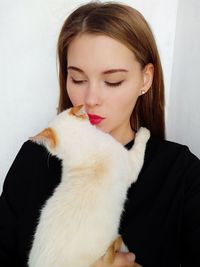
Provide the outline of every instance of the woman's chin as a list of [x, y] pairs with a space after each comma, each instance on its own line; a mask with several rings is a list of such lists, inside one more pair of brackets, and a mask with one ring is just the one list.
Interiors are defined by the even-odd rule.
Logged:
[[97, 126], [95, 127], [102, 131], [106, 133], [107, 133], [111, 132], [103, 126], [104, 125], [99, 124], [94, 126]]

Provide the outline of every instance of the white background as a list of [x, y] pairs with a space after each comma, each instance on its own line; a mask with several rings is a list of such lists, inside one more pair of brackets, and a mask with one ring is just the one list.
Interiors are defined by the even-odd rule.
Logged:
[[[67, 15], [80, 4], [88, 1], [60, 0], [0, 0], [0, 112], [0, 146], [1, 150], [0, 159], [0, 191], [6, 174], [22, 144], [31, 136], [43, 129], [56, 114], [59, 88], [56, 61], [56, 44], [60, 29]], [[157, 41], [164, 70], [166, 89], [167, 133], [167, 138], [174, 141], [188, 145], [195, 154], [200, 156], [200, 122], [199, 118], [200, 110], [199, 100], [200, 96], [200, 89], [198, 83], [200, 76], [200, 51], [200, 0], [141, 0], [124, 1], [120, 1], [130, 5], [141, 11], [151, 25]]]

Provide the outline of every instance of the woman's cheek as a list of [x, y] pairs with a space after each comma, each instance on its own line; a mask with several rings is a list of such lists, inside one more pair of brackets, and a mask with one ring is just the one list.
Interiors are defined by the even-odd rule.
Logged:
[[82, 104], [84, 104], [84, 96], [83, 92], [79, 92], [81, 91], [71, 87], [68, 87], [67, 92], [70, 99], [73, 105], [74, 106]]

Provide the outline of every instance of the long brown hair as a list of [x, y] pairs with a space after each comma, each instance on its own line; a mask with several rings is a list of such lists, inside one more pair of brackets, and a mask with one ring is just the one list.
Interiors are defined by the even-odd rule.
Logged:
[[165, 135], [164, 94], [164, 85], [162, 68], [158, 51], [153, 34], [148, 24], [143, 16], [135, 9], [127, 5], [115, 2], [106, 2], [94, 1], [80, 6], [70, 14], [64, 23], [59, 36], [58, 43], [59, 78], [60, 84], [60, 95], [58, 113], [72, 106], [72, 104], [68, 96], [66, 88], [67, 72], [67, 50], [70, 43], [77, 35], [82, 33], [101, 34], [108, 36], [117, 40], [122, 43], [132, 51], [143, 68], [149, 63], [154, 64], [154, 75], [151, 88], [143, 95], [139, 97], [133, 111], [130, 120], [131, 126], [135, 131], [141, 126], [148, 128], [153, 136], [157, 136], [163, 139]]

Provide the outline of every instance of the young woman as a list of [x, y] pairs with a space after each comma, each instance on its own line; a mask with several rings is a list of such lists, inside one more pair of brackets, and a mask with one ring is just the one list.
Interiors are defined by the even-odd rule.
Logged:
[[[60, 90], [59, 112], [74, 105], [84, 104], [86, 110], [90, 118], [90, 122], [111, 135], [128, 149], [133, 146], [135, 133], [140, 126], [148, 127], [152, 135], [147, 145], [144, 165], [136, 183], [132, 185], [128, 192], [128, 197], [122, 217], [119, 231], [129, 249], [130, 253], [116, 253], [115, 261], [111, 266], [115, 267], [131, 266], [135, 261], [146, 267], [176, 267], [180, 266], [185, 267], [200, 266], [200, 161], [191, 153], [187, 147], [165, 140], [164, 101], [164, 88], [161, 64], [155, 41], [152, 32], [144, 18], [138, 11], [129, 6], [112, 2], [102, 3], [98, 1], [82, 5], [67, 18], [62, 28], [58, 42]], [[41, 207], [51, 195], [60, 181], [61, 171], [61, 163], [57, 158], [50, 156], [43, 147], [27, 141], [22, 147], [9, 171], [5, 181], [0, 201], [0, 266], [27, 266], [27, 260], [31, 246], [34, 232], [39, 218]], [[93, 266], [100, 267], [105, 266], [103, 255]]]

